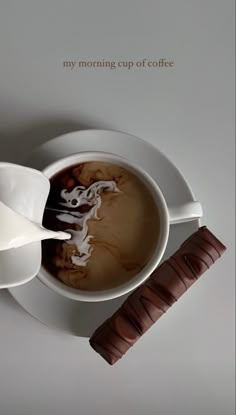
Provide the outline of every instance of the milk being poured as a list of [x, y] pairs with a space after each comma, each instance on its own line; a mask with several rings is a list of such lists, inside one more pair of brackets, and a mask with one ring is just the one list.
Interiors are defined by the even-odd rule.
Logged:
[[[71, 240], [67, 243], [77, 246], [78, 254], [71, 256], [72, 263], [78, 266], [86, 266], [88, 260], [91, 255], [93, 249], [90, 243], [93, 236], [88, 234], [88, 220], [92, 218], [99, 220], [97, 213], [102, 203], [101, 194], [104, 191], [116, 192], [116, 193], [120, 192], [115, 181], [99, 181], [92, 184], [90, 187], [78, 186], [71, 191], [63, 189], [60, 197], [66, 201], [59, 204], [74, 210], [57, 210], [61, 213], [56, 216], [60, 221], [70, 224], [77, 224], [79, 229], [80, 230], [75, 230], [69, 229], [68, 232], [72, 235]], [[47, 208], [50, 210], [55, 210], [53, 209]]]
[[16, 248], [34, 242], [47, 239], [58, 239], [63, 240], [70, 239], [71, 235], [67, 233], [63, 232], [56, 232], [48, 230], [39, 224], [33, 222], [16, 212], [12, 209], [0, 201], [0, 251], [9, 250], [7, 249]]

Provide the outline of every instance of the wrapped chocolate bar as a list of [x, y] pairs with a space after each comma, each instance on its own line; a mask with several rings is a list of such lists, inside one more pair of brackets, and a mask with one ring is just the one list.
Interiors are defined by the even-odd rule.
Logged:
[[178, 251], [156, 269], [147, 281], [132, 293], [114, 315], [103, 323], [95, 332], [90, 339], [90, 344], [108, 363], [112, 365], [118, 361], [130, 348], [188, 289], [224, 252], [226, 248], [206, 227], [202, 227], [187, 239], [181, 246]]

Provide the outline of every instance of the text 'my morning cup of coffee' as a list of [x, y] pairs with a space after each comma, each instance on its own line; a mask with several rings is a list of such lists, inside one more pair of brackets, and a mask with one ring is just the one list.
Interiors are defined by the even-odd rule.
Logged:
[[38, 276], [43, 283], [61, 295], [76, 300], [91, 302], [109, 300], [128, 293], [144, 282], [159, 264], [165, 251], [168, 239], [170, 224], [182, 222], [202, 217], [201, 205], [197, 202], [192, 202], [182, 206], [172, 207], [167, 207], [165, 199], [158, 185], [146, 171], [122, 157], [113, 154], [102, 152], [82, 152], [65, 157], [55, 162], [44, 169], [43, 173], [50, 179], [51, 188], [44, 214], [43, 225], [52, 230], [62, 230], [70, 233], [72, 238], [68, 241], [60, 241], [50, 240], [42, 242], [42, 265]]

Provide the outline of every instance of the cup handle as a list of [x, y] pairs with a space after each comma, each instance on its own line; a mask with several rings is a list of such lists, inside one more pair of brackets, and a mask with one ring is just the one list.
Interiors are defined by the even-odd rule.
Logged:
[[168, 207], [169, 217], [170, 224], [176, 224], [190, 221], [195, 220], [202, 217], [203, 216], [203, 212], [202, 207], [200, 203], [196, 201], [192, 202], [190, 202], [182, 205], [176, 206]]

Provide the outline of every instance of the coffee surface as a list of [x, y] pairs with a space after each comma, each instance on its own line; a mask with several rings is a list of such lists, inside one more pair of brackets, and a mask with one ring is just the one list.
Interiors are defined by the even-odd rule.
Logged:
[[114, 164], [94, 161], [80, 164], [64, 170], [51, 179], [51, 189], [44, 214], [43, 225], [50, 229], [68, 231], [72, 234], [71, 240], [62, 242], [51, 240], [43, 242], [43, 265], [50, 273], [68, 286], [83, 290], [93, 291], [109, 289], [120, 285], [133, 277], [147, 264], [155, 249], [159, 236], [159, 214], [152, 196], [148, 189], [138, 177], [124, 168]]

